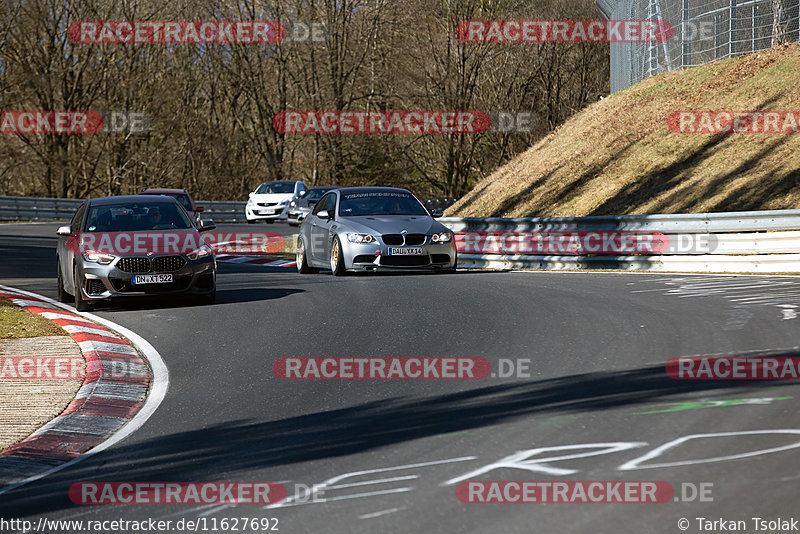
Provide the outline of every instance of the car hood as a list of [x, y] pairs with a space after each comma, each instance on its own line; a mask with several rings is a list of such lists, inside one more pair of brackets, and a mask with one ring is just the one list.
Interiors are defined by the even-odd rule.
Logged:
[[256, 194], [251, 197], [252, 201], [258, 203], [273, 203], [290, 200], [295, 196], [291, 193], [285, 193], [283, 194]]
[[343, 218], [342, 221], [357, 230], [382, 234], [400, 233], [404, 230], [411, 234], [428, 234], [434, 232], [446, 231], [446, 227], [437, 221], [430, 217], [424, 216], [357, 216]]

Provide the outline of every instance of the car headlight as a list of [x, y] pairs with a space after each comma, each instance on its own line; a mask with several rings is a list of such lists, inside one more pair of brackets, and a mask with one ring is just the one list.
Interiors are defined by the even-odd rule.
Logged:
[[451, 241], [453, 236], [452, 232], [441, 232], [443, 233], [433, 234], [430, 240], [434, 243], [447, 243]]
[[376, 243], [377, 239], [372, 235], [368, 234], [352, 233], [347, 234], [348, 239], [351, 243], [366, 244]]
[[92, 250], [88, 250], [83, 252], [83, 256], [84, 260], [91, 262], [97, 263], [103, 265], [107, 265], [111, 263], [117, 257], [112, 255], [98, 252]]
[[296, 202], [292, 201], [290, 204], [291, 207], [292, 205], [292, 207], [296, 206]]
[[213, 254], [213, 249], [207, 245], [202, 245], [202, 246], [188, 253], [187, 257], [192, 260], [195, 260], [206, 257]]

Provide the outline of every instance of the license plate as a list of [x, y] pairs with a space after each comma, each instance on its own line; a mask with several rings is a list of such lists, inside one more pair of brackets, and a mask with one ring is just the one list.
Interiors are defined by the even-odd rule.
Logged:
[[424, 252], [422, 248], [389, 248], [389, 255], [424, 255]]
[[272, 209], [268, 209], [270, 210], [260, 210], [258, 213], [262, 215], [270, 215], [275, 214], [276, 210]]
[[134, 284], [149, 284], [168, 283], [173, 282], [173, 274], [156, 274], [154, 275], [134, 275], [132, 280]]

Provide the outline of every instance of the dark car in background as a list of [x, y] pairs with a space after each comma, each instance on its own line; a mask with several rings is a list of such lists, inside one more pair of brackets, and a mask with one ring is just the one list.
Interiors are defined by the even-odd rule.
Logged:
[[146, 189], [140, 192], [141, 195], [153, 195], [168, 196], [174, 198], [187, 212], [192, 219], [199, 222], [200, 218], [200, 214], [205, 210], [202, 206], [197, 206], [189, 192], [185, 189]]
[[339, 187], [337, 186], [316, 186], [306, 190], [295, 197], [290, 203], [287, 217], [289, 225], [298, 226], [313, 209], [317, 202], [326, 193]]
[[205, 304], [215, 302], [217, 265], [213, 249], [202, 237], [201, 232], [214, 229], [214, 221], [204, 220], [197, 224], [172, 196], [133, 195], [90, 199], [84, 202], [77, 210], [70, 224], [58, 228], [57, 263], [58, 298], [63, 302], [73, 301], [79, 311], [90, 310], [97, 301], [121, 297], [168, 294], [183, 294], [194, 295]]

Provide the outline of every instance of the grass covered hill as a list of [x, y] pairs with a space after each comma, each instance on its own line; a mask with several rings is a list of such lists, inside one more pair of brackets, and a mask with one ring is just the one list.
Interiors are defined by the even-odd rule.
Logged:
[[788, 45], [776, 49], [720, 61], [700, 67], [658, 75], [608, 97], [577, 114], [551, 134], [477, 184], [474, 189], [446, 212], [450, 216], [509, 217], [684, 213], [800, 208], [800, 134], [689, 134], [675, 133], [668, 128], [667, 118], [675, 111], [692, 110], [745, 111], [800, 111], [800, 46]]

